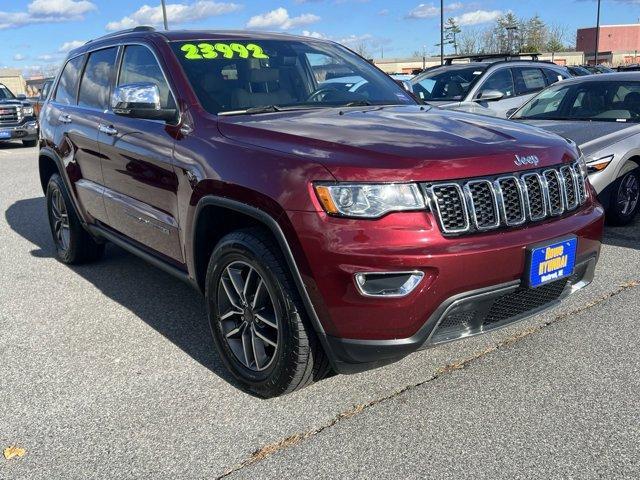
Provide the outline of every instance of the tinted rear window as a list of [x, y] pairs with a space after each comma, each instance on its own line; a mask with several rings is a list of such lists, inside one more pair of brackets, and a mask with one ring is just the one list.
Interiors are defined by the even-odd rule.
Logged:
[[55, 94], [54, 100], [59, 103], [68, 105], [72, 105], [76, 103], [76, 94], [80, 69], [82, 66], [84, 56], [78, 56], [68, 61], [61, 75]]

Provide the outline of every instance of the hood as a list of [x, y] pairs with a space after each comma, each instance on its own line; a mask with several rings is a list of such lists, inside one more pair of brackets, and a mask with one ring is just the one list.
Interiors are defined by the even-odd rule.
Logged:
[[7, 105], [12, 106], [22, 106], [28, 103], [29, 102], [25, 102], [15, 99], [0, 99], [0, 105], [7, 106]]
[[580, 121], [540, 120], [522, 120], [521, 122], [526, 123], [573, 140], [580, 148], [587, 157], [616, 143], [631, 135], [640, 133], [640, 125], [636, 123], [612, 122]]
[[372, 181], [442, 180], [507, 173], [534, 167], [530, 165], [524, 167], [515, 165], [515, 156], [537, 156], [541, 167], [560, 163], [574, 158], [576, 154], [564, 139], [519, 123], [435, 108], [414, 106], [393, 107], [327, 108], [253, 115], [219, 116], [218, 127], [223, 135], [236, 141], [307, 158], [322, 164], [339, 180]]

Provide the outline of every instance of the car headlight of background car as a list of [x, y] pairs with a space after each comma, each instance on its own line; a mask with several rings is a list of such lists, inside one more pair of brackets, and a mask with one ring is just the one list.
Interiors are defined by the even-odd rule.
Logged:
[[610, 155], [606, 156], [593, 158], [586, 158], [586, 164], [588, 173], [595, 173], [604, 170], [611, 162], [614, 158], [614, 155]]
[[313, 185], [318, 197], [325, 211], [332, 215], [363, 218], [378, 218], [388, 213], [401, 211], [422, 210], [426, 208], [425, 200], [417, 185], [409, 183], [405, 184], [366, 184], [344, 183], [324, 183]]

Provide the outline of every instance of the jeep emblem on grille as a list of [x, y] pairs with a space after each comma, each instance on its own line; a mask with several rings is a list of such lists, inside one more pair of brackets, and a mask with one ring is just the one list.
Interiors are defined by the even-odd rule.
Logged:
[[523, 156], [515, 155], [516, 160], [514, 162], [516, 166], [520, 166], [529, 165], [537, 166], [539, 163], [539, 158], [535, 155]]

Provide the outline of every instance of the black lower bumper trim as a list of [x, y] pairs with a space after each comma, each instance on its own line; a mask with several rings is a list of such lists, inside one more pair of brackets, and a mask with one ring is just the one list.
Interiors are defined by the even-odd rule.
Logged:
[[350, 339], [326, 336], [326, 340], [335, 356], [334, 366], [339, 373], [347, 374], [360, 372], [395, 362], [420, 349], [495, 330], [540, 313], [557, 305], [560, 300], [579, 289], [591, 283], [594, 274], [597, 257], [592, 256], [576, 264], [574, 276], [567, 280], [561, 295], [547, 303], [494, 323], [477, 330], [461, 330], [458, 335], [434, 336], [440, 323], [452, 312], [459, 310], [472, 310], [477, 307], [482, 309], [502, 298], [521, 290], [519, 281], [512, 282], [468, 292], [451, 297], [438, 307], [416, 334], [407, 338], [388, 340], [368, 340]]

